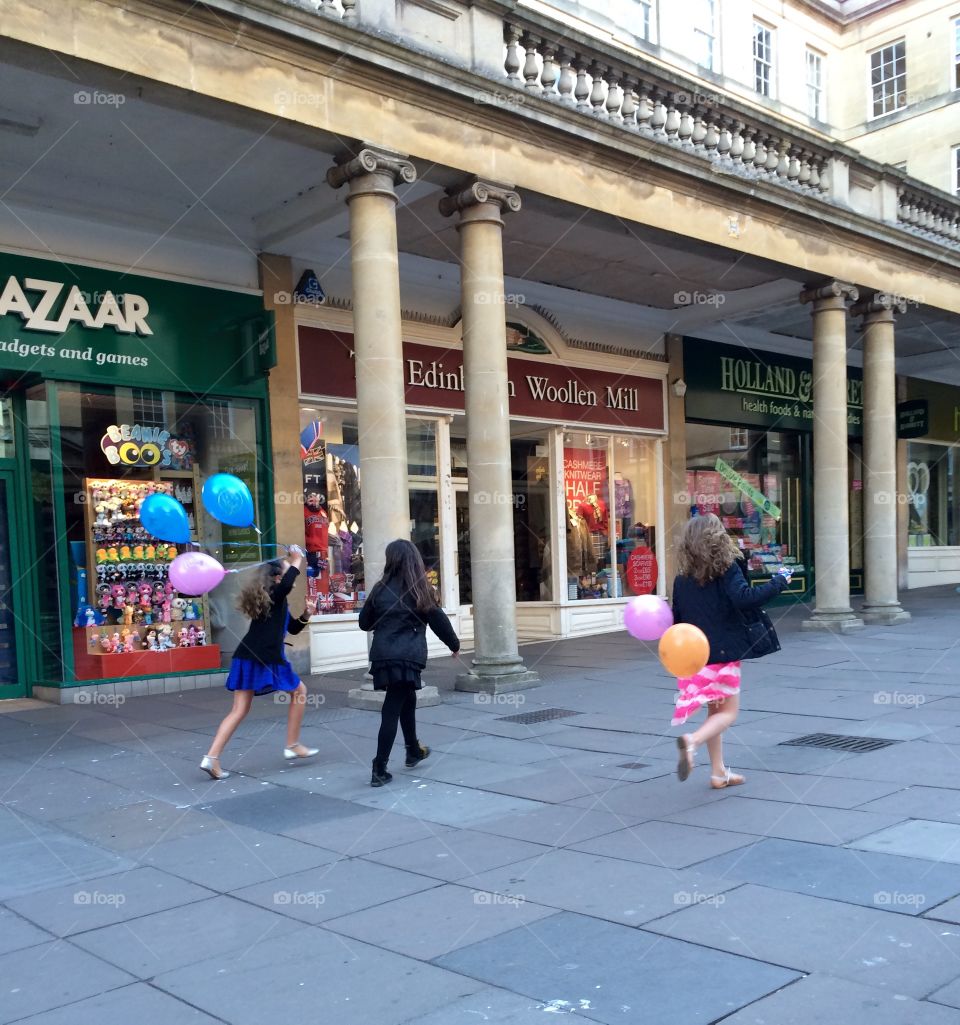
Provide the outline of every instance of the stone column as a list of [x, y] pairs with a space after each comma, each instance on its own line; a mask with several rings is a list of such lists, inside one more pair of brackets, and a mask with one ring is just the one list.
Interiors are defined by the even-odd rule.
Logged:
[[799, 300], [813, 304], [814, 497], [814, 546], [816, 607], [812, 617], [803, 623], [803, 629], [823, 629], [841, 632], [862, 628], [863, 621], [854, 614], [850, 604], [847, 384], [846, 349], [846, 301], [858, 299], [857, 289], [850, 284], [835, 281], [803, 291]]
[[521, 197], [508, 187], [477, 181], [447, 195], [439, 204], [444, 217], [459, 212], [458, 228], [461, 248], [461, 292], [470, 519], [471, 570], [473, 592], [475, 649], [471, 673], [458, 677], [457, 689], [495, 693], [514, 690], [536, 684], [538, 676], [526, 669], [518, 652], [509, 413], [509, 390], [505, 319], [501, 212], [519, 210]]
[[864, 548], [865, 600], [861, 610], [864, 620], [891, 624], [911, 619], [902, 608], [898, 596], [898, 545], [897, 524], [898, 514], [894, 313], [905, 313], [905, 303], [900, 299], [878, 293], [854, 306], [851, 313], [862, 318], [864, 378], [864, 429], [863, 446], [865, 471], [864, 494]]
[[[400, 182], [411, 183], [417, 178], [414, 166], [400, 153], [362, 146], [340, 155], [326, 180], [334, 189], [349, 183], [350, 233], [355, 365], [363, 522], [364, 583], [368, 592], [383, 573], [385, 545], [396, 538], [409, 538], [410, 529], [401, 316], [395, 185]], [[374, 692], [370, 683], [349, 692], [348, 703], [354, 707], [377, 707], [382, 704], [383, 692]], [[440, 703], [437, 688], [425, 686], [418, 694], [418, 705]]]
[[342, 155], [328, 172], [326, 181], [336, 189], [349, 182], [350, 236], [354, 323], [354, 344], [363, 517], [364, 579], [368, 592], [383, 572], [385, 545], [396, 538], [409, 538], [409, 514], [404, 382], [396, 214], [395, 183], [415, 181], [415, 167], [400, 154], [367, 147]]

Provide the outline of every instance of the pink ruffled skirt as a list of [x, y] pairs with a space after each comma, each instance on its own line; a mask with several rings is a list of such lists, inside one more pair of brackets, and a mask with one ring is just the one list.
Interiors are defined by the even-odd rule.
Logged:
[[709, 664], [693, 677], [677, 679], [679, 692], [676, 699], [676, 707], [671, 725], [681, 725], [705, 704], [722, 701], [726, 698], [740, 694], [741, 666], [740, 660], [734, 662]]

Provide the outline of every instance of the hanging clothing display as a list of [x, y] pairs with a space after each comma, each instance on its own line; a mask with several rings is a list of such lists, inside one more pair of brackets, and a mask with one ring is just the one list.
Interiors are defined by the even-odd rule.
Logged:
[[568, 519], [567, 544], [567, 566], [568, 576], [575, 576], [579, 577], [595, 573], [597, 566], [596, 556], [593, 548], [590, 529], [585, 519], [579, 516], [575, 516]]
[[632, 517], [633, 498], [631, 482], [617, 473], [614, 480], [614, 495], [615, 515], [616, 519], [628, 519]]

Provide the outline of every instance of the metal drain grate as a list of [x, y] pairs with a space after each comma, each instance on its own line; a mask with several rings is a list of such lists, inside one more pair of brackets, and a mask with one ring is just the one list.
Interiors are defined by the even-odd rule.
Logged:
[[649, 767], [649, 763], [635, 762], [621, 763], [617, 767], [630, 770], [637, 770]]
[[781, 743], [779, 746], [800, 746], [822, 748], [859, 753], [874, 751], [899, 742], [895, 740], [867, 737], [814, 733]]
[[497, 721], [524, 724], [531, 724], [580, 715], [581, 712], [559, 708], [549, 708], [520, 713], [504, 717], [498, 717]]

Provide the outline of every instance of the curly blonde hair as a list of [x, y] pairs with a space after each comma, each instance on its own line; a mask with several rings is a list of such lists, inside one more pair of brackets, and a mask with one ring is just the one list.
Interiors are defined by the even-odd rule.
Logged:
[[267, 618], [271, 611], [273, 604], [270, 590], [278, 571], [272, 563], [267, 563], [256, 570], [251, 581], [243, 589], [238, 596], [236, 608], [251, 620], [258, 620]]
[[686, 525], [678, 550], [678, 570], [681, 575], [692, 577], [701, 585], [722, 576], [742, 555], [716, 515], [710, 514], [692, 518]]

